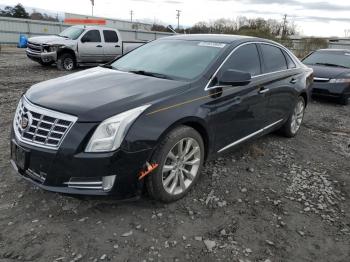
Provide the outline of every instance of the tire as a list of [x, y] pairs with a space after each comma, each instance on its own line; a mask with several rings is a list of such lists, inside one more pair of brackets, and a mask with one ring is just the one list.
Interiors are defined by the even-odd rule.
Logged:
[[342, 105], [348, 105], [349, 103], [349, 97], [345, 95], [343, 95], [343, 96], [339, 98], [339, 103]]
[[72, 54], [68, 53], [64, 53], [60, 55], [57, 61], [57, 67], [59, 70], [72, 71], [76, 66], [75, 58]]
[[39, 64], [45, 67], [51, 66], [54, 62], [54, 61], [45, 62], [43, 61], [39, 61]]
[[[204, 160], [204, 143], [200, 134], [192, 128], [187, 126], [179, 126], [168, 133], [162, 140], [154, 152], [151, 162], [159, 164], [159, 165], [146, 179], [146, 186], [150, 197], [159, 201], [167, 203], [175, 201], [185, 196], [198, 181], [202, 168]], [[184, 155], [179, 152], [179, 147], [183, 148]], [[184, 164], [185, 163], [195, 163], [193, 166]], [[191, 157], [189, 156], [193, 153]]]
[[280, 132], [281, 133], [286, 137], [291, 138], [297, 135], [303, 120], [305, 111], [305, 101], [303, 97], [299, 96], [296, 103], [292, 113], [291, 114], [285, 124], [281, 127]]

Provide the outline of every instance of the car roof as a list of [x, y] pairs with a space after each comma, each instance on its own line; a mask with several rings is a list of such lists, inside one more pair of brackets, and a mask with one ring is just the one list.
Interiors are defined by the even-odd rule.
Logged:
[[254, 39], [253, 37], [237, 35], [217, 34], [184, 34], [171, 36], [165, 38], [169, 39], [178, 40], [198, 41], [216, 42], [225, 43], [232, 43], [238, 40], [247, 39]]
[[159, 40], [165, 39], [170, 40], [180, 40], [195, 41], [216, 42], [220, 43], [231, 44], [235, 42], [262, 42], [269, 43], [283, 47], [279, 43], [266, 39], [255, 37], [240, 35], [217, 34], [179, 34], [171, 36], [167, 37], [161, 38]]
[[74, 27], [88, 29], [106, 29], [111, 30], [115, 30], [117, 29], [103, 26], [84, 25], [73, 25], [75, 26], [71, 26]]

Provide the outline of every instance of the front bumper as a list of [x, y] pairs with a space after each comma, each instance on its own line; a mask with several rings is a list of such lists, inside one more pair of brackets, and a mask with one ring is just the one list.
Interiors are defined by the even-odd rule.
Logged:
[[41, 62], [40, 61], [44, 62], [57, 61], [57, 52], [34, 52], [27, 48], [26, 51], [27, 57], [37, 62]]
[[[138, 175], [145, 163], [149, 158], [151, 153], [150, 149], [137, 152], [128, 152], [121, 150], [109, 153], [96, 153], [74, 152], [80, 149], [72, 150], [69, 136], [68, 135], [58, 151], [38, 147], [26, 144], [18, 140], [12, 131], [11, 142], [24, 149], [27, 153], [25, 169], [20, 169], [13, 159], [11, 162], [17, 173], [22, 177], [41, 188], [50, 191], [62, 193], [82, 195], [113, 195], [117, 198], [131, 198], [137, 195], [141, 192], [143, 186], [143, 182], [138, 180]], [[101, 189], [80, 189], [69, 186], [69, 181], [82, 181], [100, 179], [106, 176], [116, 176], [112, 189], [108, 191]]]
[[319, 82], [314, 82], [311, 88], [312, 88], [312, 95], [322, 96], [329, 97], [336, 97], [349, 96], [350, 94], [350, 85], [347, 83], [339, 83]]

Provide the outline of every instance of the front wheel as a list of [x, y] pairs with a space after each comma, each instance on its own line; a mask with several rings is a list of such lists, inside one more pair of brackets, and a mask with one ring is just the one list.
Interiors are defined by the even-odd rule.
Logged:
[[299, 96], [292, 113], [285, 124], [281, 127], [281, 131], [284, 136], [288, 137], [292, 137], [296, 136], [296, 135], [299, 130], [303, 120], [305, 111], [305, 101], [303, 97]]
[[64, 53], [60, 55], [57, 61], [57, 68], [60, 70], [72, 71], [76, 66], [76, 63], [73, 55], [69, 53]]
[[204, 161], [204, 144], [201, 136], [195, 129], [185, 126], [181, 126], [176, 128], [164, 137], [160, 144], [153, 155], [151, 162], [159, 164], [158, 168], [147, 178], [146, 183], [147, 189], [151, 197], [163, 202], [173, 202], [185, 196], [198, 180]]
[[349, 103], [349, 97], [345, 95], [344, 95], [339, 99], [339, 103], [343, 105], [348, 105]]

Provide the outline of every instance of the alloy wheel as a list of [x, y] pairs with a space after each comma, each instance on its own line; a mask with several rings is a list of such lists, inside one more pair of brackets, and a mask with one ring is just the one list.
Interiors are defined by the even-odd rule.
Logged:
[[293, 134], [297, 133], [300, 127], [304, 116], [305, 106], [303, 99], [300, 99], [295, 107], [292, 117], [291, 126], [291, 130]]
[[62, 64], [64, 64], [64, 68], [67, 70], [72, 70], [74, 66], [74, 62], [72, 58], [68, 57], [64, 59], [64, 63]]
[[162, 170], [162, 180], [163, 186], [167, 193], [173, 195], [177, 195], [182, 193], [187, 190], [194, 180], [198, 173], [201, 161], [201, 151], [200, 147], [198, 143], [195, 139], [189, 137], [182, 139], [176, 143], [166, 156]]

